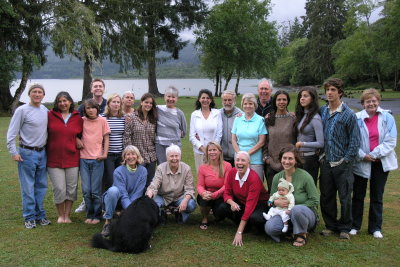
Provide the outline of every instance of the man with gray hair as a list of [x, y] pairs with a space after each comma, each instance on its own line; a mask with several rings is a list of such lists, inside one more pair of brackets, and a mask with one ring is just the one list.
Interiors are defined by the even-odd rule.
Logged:
[[230, 163], [234, 168], [234, 156], [235, 152], [232, 145], [232, 136], [231, 132], [233, 124], [235, 118], [242, 115], [242, 110], [241, 110], [235, 106], [236, 102], [236, 93], [230, 90], [226, 90], [221, 94], [223, 108], [220, 109], [221, 113], [222, 123], [222, 133], [221, 146], [223, 150], [223, 156], [224, 160]]
[[134, 108], [133, 107], [135, 99], [134, 93], [131, 91], [126, 91], [123, 93], [122, 100], [122, 109], [124, 114], [129, 114], [134, 112]]
[[[43, 226], [51, 223], [46, 218], [46, 214], [43, 203], [48, 188], [47, 179], [47, 171], [46, 167], [47, 161], [46, 153], [48, 109], [41, 103], [45, 95], [45, 91], [42, 85], [38, 84], [33, 84], [28, 91], [30, 102], [17, 108], [10, 122], [7, 134], [7, 147], [14, 161], [18, 162], [18, 173], [21, 189], [22, 197], [23, 213], [25, 228], [30, 229], [35, 228], [37, 223]], [[17, 149], [15, 142], [19, 135], [19, 149]]]
[[256, 113], [264, 118], [265, 118], [266, 115], [272, 111], [272, 100], [271, 96], [273, 91], [272, 84], [269, 80], [264, 78], [259, 82], [258, 87], [258, 97], [257, 102], [258, 106], [256, 110]]

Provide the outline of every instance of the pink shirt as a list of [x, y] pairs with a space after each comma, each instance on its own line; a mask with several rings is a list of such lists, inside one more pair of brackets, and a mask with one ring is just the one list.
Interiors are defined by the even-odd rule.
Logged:
[[367, 127], [368, 128], [369, 136], [370, 147], [370, 151], [373, 151], [375, 147], [377, 147], [379, 144], [379, 140], [378, 121], [378, 113], [377, 113], [371, 118], [365, 118], [364, 120]]
[[88, 119], [87, 117], [83, 117], [83, 125], [82, 140], [84, 147], [80, 152], [80, 158], [85, 159], [95, 159], [99, 157], [103, 154], [103, 137], [111, 132], [108, 124], [106, 118], [98, 116], [96, 119]]
[[199, 168], [198, 175], [198, 179], [197, 190], [200, 195], [205, 191], [213, 192], [212, 195], [212, 199], [216, 199], [222, 197], [225, 189], [224, 183], [227, 176], [229, 172], [232, 168], [231, 164], [225, 161], [223, 162], [224, 172], [224, 177], [218, 177], [218, 174], [213, 170], [212, 166], [206, 164], [202, 164]]

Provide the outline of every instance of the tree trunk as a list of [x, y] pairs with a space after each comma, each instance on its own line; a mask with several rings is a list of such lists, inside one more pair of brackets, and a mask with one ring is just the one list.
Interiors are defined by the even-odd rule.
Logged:
[[87, 57], [85, 58], [84, 67], [84, 79], [83, 83], [82, 96], [81, 100], [83, 101], [87, 99], [92, 98], [91, 88], [90, 88], [92, 80], [92, 64], [91, 60]]
[[381, 72], [379, 67], [376, 67], [376, 72], [378, 83], [379, 83], [381, 88], [381, 92], [384, 92], [385, 91], [382, 79], [381, 78]]
[[229, 73], [227, 78], [226, 79], [225, 86], [224, 87], [224, 91], [227, 90], [228, 84], [230, 81], [232, 77], [233, 73], [233, 71]]
[[0, 112], [3, 113], [11, 113], [10, 110], [11, 110], [10, 108], [12, 100], [12, 96], [10, 90], [11, 85], [10, 87], [11, 82], [4, 82], [0, 83]]
[[237, 74], [237, 78], [235, 87], [235, 91], [236, 95], [239, 95], [238, 89], [240, 78], [240, 71], [238, 71]]
[[23, 56], [22, 63], [22, 71], [20, 84], [15, 93], [10, 106], [10, 113], [13, 114], [18, 106], [19, 106], [19, 102], [20, 98], [26, 87], [27, 81], [31, 72], [31, 70], [27, 65], [26, 60], [27, 60], [25, 56]]
[[399, 91], [400, 87], [399, 86], [399, 70], [395, 70], [394, 75], [394, 84], [393, 91]]
[[221, 92], [222, 88], [222, 75], [219, 75], [219, 92]]
[[215, 93], [215, 97], [219, 96], [218, 95], [219, 88], [220, 76], [220, 72], [218, 71], [216, 71], [216, 78]]
[[156, 45], [154, 44], [155, 40], [155, 35], [154, 30], [155, 26], [152, 26], [148, 32], [148, 85], [149, 87], [148, 92], [154, 95], [155, 97], [162, 96], [158, 89], [156, 77]]

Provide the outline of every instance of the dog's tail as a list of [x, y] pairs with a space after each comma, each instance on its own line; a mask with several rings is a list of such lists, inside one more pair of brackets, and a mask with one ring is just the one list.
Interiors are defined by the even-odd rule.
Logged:
[[93, 235], [91, 242], [92, 247], [95, 248], [99, 248], [111, 250], [113, 251], [113, 247], [111, 242], [109, 239], [105, 239], [102, 235], [101, 233], [96, 233], [98, 234]]

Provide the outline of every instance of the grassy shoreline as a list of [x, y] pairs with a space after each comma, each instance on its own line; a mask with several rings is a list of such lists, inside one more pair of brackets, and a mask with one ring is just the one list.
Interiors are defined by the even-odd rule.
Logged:
[[[16, 164], [11, 159], [6, 148], [6, 134], [10, 118], [4, 116], [0, 121], [0, 183], [1, 213], [0, 226], [2, 230], [0, 246], [0, 266], [158, 266], [202, 266], [206, 265], [223, 266], [241, 266], [248, 264], [255, 266], [261, 265], [290, 266], [396, 266], [400, 260], [400, 229], [398, 221], [400, 220], [400, 198], [399, 169], [390, 173], [384, 198], [384, 218], [383, 229], [384, 239], [378, 240], [367, 234], [367, 220], [369, 197], [367, 197], [363, 225], [360, 234], [349, 241], [343, 241], [335, 237], [322, 237], [317, 233], [324, 227], [321, 221], [315, 232], [311, 234], [309, 242], [305, 248], [294, 248], [290, 242], [275, 243], [264, 236], [257, 236], [251, 233], [244, 234], [244, 247], [236, 248], [231, 245], [236, 228], [229, 220], [218, 224], [211, 224], [207, 231], [199, 230], [201, 216], [198, 208], [185, 225], [177, 225], [171, 216], [167, 225], [157, 228], [152, 243], [152, 249], [145, 253], [136, 255], [116, 253], [104, 250], [94, 249], [89, 246], [89, 240], [94, 233], [101, 231], [102, 225], [84, 225], [84, 214], [72, 214], [73, 223], [68, 225], [57, 225], [50, 181], [45, 201], [45, 206], [49, 219], [53, 221], [52, 225], [31, 230], [24, 229], [22, 214], [20, 191]], [[195, 98], [190, 97], [181, 97], [177, 106], [183, 110], [189, 123], [191, 113], [194, 109]], [[187, 163], [194, 169], [193, 151], [187, 135], [183, 141], [183, 161]], [[294, 111], [295, 96], [291, 95], [290, 111]], [[76, 207], [82, 196], [79, 188], [78, 201], [73, 205]], [[216, 99], [217, 106], [221, 108], [220, 99]], [[400, 150], [398, 145], [395, 152], [400, 156]], [[398, 115], [396, 121], [399, 127], [400, 116]], [[157, 103], [163, 103], [163, 99], [157, 99]]]

